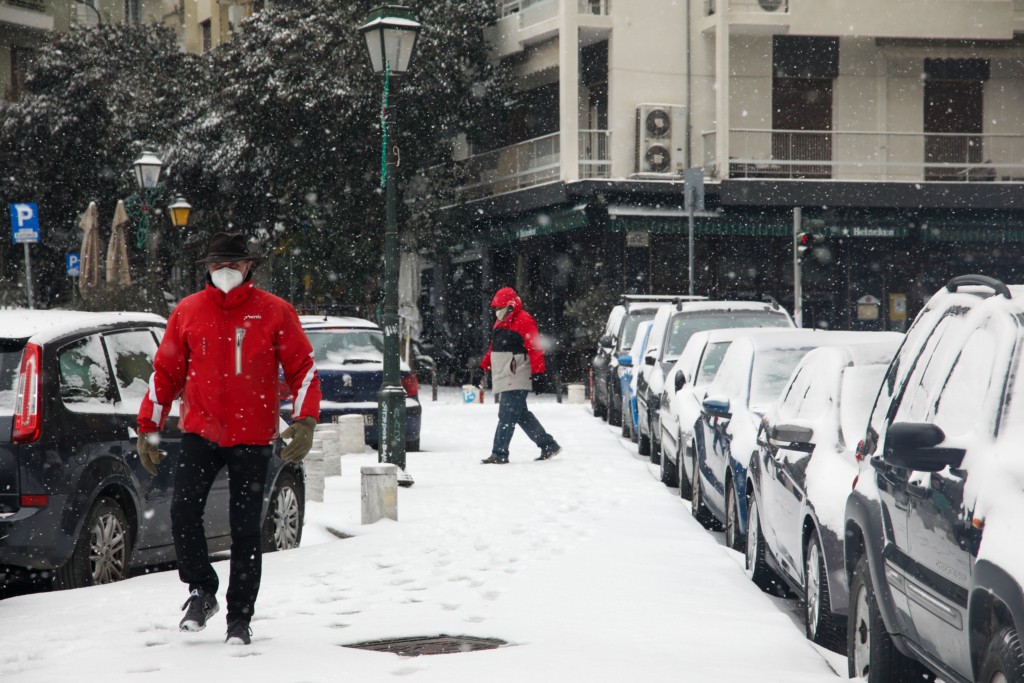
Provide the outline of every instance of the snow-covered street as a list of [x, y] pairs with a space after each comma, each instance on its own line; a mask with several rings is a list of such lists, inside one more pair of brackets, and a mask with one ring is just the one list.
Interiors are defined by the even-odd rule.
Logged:
[[[510, 465], [484, 466], [496, 420], [496, 404], [460, 404], [461, 395], [450, 389], [434, 404], [424, 388], [422, 450], [407, 457], [416, 485], [399, 491], [399, 520], [361, 527], [359, 466], [376, 462], [375, 452], [343, 456], [343, 476], [328, 479], [324, 503], [309, 503], [302, 548], [266, 556], [251, 647], [224, 645], [224, 607], [203, 633], [178, 633], [179, 608], [188, 594], [174, 572], [163, 572], [101, 587], [17, 597], [0, 602], [0, 682], [17, 683], [48, 681], [386, 681], [397, 675], [413, 681], [748, 681], [824, 682], [845, 678], [845, 659], [806, 641], [796, 603], [763, 595], [744, 575], [742, 555], [724, 548], [720, 535], [700, 528], [675, 490], [665, 488], [635, 446], [590, 414], [588, 405], [556, 404], [552, 397], [531, 397], [530, 406], [565, 451], [546, 463], [534, 461], [536, 450], [520, 431], [513, 439]], [[348, 644], [379, 639], [441, 634], [499, 638], [510, 644], [497, 650], [415, 657], [345, 648]], [[228, 566], [220, 562], [222, 599]]]

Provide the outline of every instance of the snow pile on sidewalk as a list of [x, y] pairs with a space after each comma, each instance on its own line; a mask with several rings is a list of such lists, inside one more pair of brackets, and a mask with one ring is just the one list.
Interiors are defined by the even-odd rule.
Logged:
[[[414, 681], [748, 681], [820, 682], [838, 679], [815, 648], [804, 639], [801, 626], [744, 577], [741, 559], [693, 521], [687, 505], [655, 479], [634, 448], [582, 407], [531, 398], [530, 406], [563, 447], [563, 453], [549, 461], [535, 462], [536, 450], [520, 432], [513, 440], [510, 465], [479, 465], [489, 453], [498, 407], [492, 403], [463, 405], [459, 393], [445, 392], [437, 404], [424, 395], [422, 452], [408, 454], [408, 467], [417, 484], [399, 492], [398, 519], [361, 527], [359, 466], [377, 462], [373, 452], [344, 456], [343, 476], [327, 478], [324, 503], [309, 503], [302, 548], [265, 556], [263, 580], [249, 648], [224, 646], [223, 610], [203, 633], [178, 633], [179, 608], [187, 593], [174, 572], [155, 573], [110, 586], [19, 597], [0, 602], [0, 681], [85, 681], [382, 681], [409, 674]], [[411, 658], [343, 647], [361, 641], [440, 634], [500, 638], [510, 645], [494, 650]], [[220, 563], [222, 603], [228, 565]]]

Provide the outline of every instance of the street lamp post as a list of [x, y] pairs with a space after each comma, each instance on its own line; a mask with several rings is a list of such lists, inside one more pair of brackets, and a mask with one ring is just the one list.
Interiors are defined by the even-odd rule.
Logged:
[[172, 225], [176, 230], [178, 237], [178, 300], [180, 301], [184, 298], [185, 286], [185, 269], [184, 254], [185, 232], [192, 206], [182, 197], [178, 196], [175, 201], [168, 208]]
[[385, 189], [386, 205], [385, 260], [385, 293], [382, 320], [384, 331], [384, 351], [382, 388], [378, 396], [378, 429], [379, 461], [396, 465], [404, 471], [406, 463], [405, 438], [405, 391], [401, 384], [399, 357], [398, 311], [399, 245], [396, 212], [396, 183], [395, 172], [398, 165], [398, 145], [389, 144], [389, 135], [394, 135], [392, 116], [395, 112], [389, 100], [391, 78], [406, 73], [413, 54], [421, 26], [409, 8], [385, 5], [372, 10], [361, 30], [365, 37], [373, 70], [384, 77], [381, 116], [383, 138], [382, 161], [382, 185]]

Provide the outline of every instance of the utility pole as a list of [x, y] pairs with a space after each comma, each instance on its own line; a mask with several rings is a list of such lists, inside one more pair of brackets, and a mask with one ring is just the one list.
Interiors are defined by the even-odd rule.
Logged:
[[793, 261], [794, 321], [797, 327], [803, 327], [802, 312], [802, 285], [801, 278], [802, 270], [799, 251], [799, 236], [802, 231], [802, 207], [794, 207], [793, 212], [793, 238], [792, 255]]

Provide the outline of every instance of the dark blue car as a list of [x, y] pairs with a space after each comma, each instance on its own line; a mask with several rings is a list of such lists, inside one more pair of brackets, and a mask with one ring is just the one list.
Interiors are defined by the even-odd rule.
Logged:
[[[331, 423], [337, 416], [358, 414], [363, 417], [366, 443], [376, 448], [378, 443], [377, 417], [378, 397], [383, 377], [383, 332], [377, 325], [367, 320], [351, 317], [317, 316], [300, 316], [300, 321], [312, 345], [323, 396], [321, 404], [320, 423]], [[402, 385], [406, 393], [406, 451], [419, 451], [421, 418], [418, 380], [407, 364], [403, 361], [400, 367]], [[291, 404], [287, 402], [282, 405], [282, 412], [291, 413]]]

